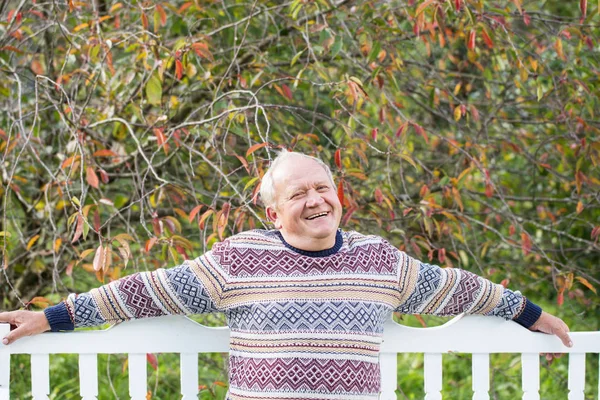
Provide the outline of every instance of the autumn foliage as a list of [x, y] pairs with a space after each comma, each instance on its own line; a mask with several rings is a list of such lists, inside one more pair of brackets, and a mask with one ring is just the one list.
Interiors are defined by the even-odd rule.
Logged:
[[365, 2], [320, 0], [281, 2], [76, 2], [4, 2], [1, 9], [0, 152], [2, 156], [1, 280], [0, 295], [6, 308], [55, 302], [70, 291], [85, 289], [135, 271], [171, 266], [202, 253], [216, 241], [243, 230], [268, 227], [257, 195], [261, 177], [277, 150], [292, 149], [321, 157], [332, 166], [344, 206], [343, 228], [381, 235], [395, 245], [428, 262], [469, 269], [549, 303], [571, 305], [566, 318], [577, 324], [597, 312], [600, 256], [598, 78], [598, 17], [595, 5], [562, 2], [538, 8], [537, 2], [460, 0]]

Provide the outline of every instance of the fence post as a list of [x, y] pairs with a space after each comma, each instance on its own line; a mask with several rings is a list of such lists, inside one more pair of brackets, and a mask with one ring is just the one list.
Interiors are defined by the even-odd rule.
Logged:
[[1, 344], [1, 339], [5, 337], [10, 331], [10, 324], [0, 324], [0, 400], [9, 400], [9, 396], [10, 370], [10, 354], [9, 347]]
[[397, 388], [397, 353], [382, 353], [380, 355], [381, 392], [381, 400], [396, 400], [397, 397], [395, 392]]

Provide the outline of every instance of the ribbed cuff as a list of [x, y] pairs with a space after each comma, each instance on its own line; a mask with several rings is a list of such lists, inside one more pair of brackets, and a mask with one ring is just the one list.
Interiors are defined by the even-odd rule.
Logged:
[[528, 329], [538, 320], [541, 315], [542, 311], [541, 307], [532, 302], [525, 298], [526, 303], [523, 311], [513, 320]]
[[62, 302], [54, 306], [49, 307], [44, 310], [45, 315], [49, 323], [52, 332], [65, 331], [70, 331], [74, 330], [74, 324], [71, 319], [65, 303]]

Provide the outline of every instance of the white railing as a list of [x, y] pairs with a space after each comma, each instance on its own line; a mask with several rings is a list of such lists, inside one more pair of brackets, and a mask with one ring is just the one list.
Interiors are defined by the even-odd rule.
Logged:
[[[390, 320], [387, 324], [380, 358], [382, 378], [382, 400], [395, 400], [397, 385], [397, 353], [424, 353], [424, 386], [427, 400], [441, 399], [442, 381], [442, 353], [472, 353], [473, 399], [489, 399], [489, 353], [521, 353], [523, 400], [539, 399], [539, 353], [569, 353], [569, 400], [584, 399], [586, 353], [600, 353], [600, 332], [571, 332], [574, 347], [566, 349], [557, 337], [528, 331], [517, 324], [496, 318], [470, 316], [456, 318], [441, 326], [432, 328], [412, 328], [400, 325]], [[84, 331], [69, 333], [50, 333], [24, 338], [8, 346], [0, 345], [0, 400], [9, 400], [10, 354], [31, 354], [31, 372], [33, 400], [47, 399], [50, 392], [49, 377], [49, 354], [66, 353], [79, 353], [80, 394], [83, 400], [96, 399], [98, 395], [97, 354], [128, 353], [129, 391], [132, 400], [146, 400], [146, 353], [180, 353], [181, 394], [184, 400], [197, 399], [198, 389], [198, 353], [228, 352], [229, 332], [227, 328], [212, 328], [203, 326], [187, 318], [178, 315], [158, 318], [132, 321], [101, 331]], [[4, 337], [9, 330], [8, 324], [0, 324], [0, 337]]]

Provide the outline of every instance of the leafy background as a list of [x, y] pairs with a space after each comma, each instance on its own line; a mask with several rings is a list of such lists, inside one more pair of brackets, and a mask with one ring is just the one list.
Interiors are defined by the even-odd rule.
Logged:
[[[257, 194], [261, 177], [277, 150], [292, 149], [321, 157], [333, 167], [344, 206], [343, 228], [380, 235], [417, 258], [444, 266], [464, 268], [521, 291], [578, 330], [598, 330], [599, 237], [599, 113], [598, 7], [584, 0], [577, 2], [451, 0], [399, 1], [297, 0], [285, 2], [265, 1], [4, 1], [0, 2], [0, 134], [2, 215], [0, 219], [0, 297], [3, 310], [25, 307], [38, 309], [59, 301], [70, 292], [81, 292], [133, 272], [176, 265], [209, 249], [215, 241], [243, 230], [268, 226]], [[149, 355], [149, 397], [170, 399], [178, 393], [177, 359], [174, 355]], [[492, 399], [520, 396], [520, 359], [514, 355], [493, 356]], [[461, 355], [444, 356], [444, 395], [450, 398], [470, 398], [470, 359]], [[125, 356], [100, 356], [101, 399], [127, 395]], [[221, 355], [200, 355], [202, 398], [223, 398], [227, 364]], [[399, 355], [399, 398], [422, 398], [422, 356]], [[76, 358], [52, 357], [53, 398], [77, 398]], [[567, 361], [542, 368], [542, 398], [565, 398]], [[25, 398], [30, 382], [27, 357], [13, 357], [11, 391], [15, 398]], [[588, 360], [586, 395], [592, 398], [598, 385], [598, 358]], [[431, 326], [443, 322], [440, 318], [403, 316], [402, 323]], [[223, 316], [201, 317], [206, 324], [224, 324]]]

